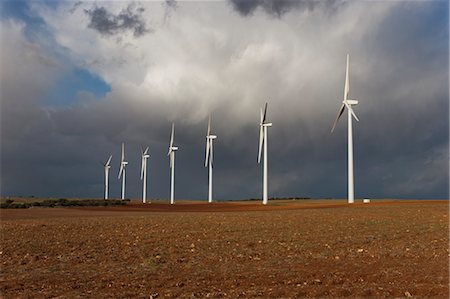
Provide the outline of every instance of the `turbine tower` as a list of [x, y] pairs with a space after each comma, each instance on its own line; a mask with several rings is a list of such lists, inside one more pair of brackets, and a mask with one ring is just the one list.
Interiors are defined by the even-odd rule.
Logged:
[[147, 179], [147, 161], [150, 156], [148, 153], [149, 148], [147, 147], [145, 150], [141, 149], [141, 180], [143, 180], [143, 192], [142, 199], [143, 203], [146, 203], [146, 199]]
[[268, 176], [267, 178], [268, 173], [267, 140], [267, 129], [272, 126], [272, 123], [266, 123], [267, 107], [267, 101], [265, 105], [264, 111], [260, 107], [260, 129], [259, 142], [258, 163], [262, 162], [261, 161], [261, 155], [263, 148], [264, 144], [264, 151], [263, 172], [263, 203], [265, 206], [268, 202]]
[[170, 141], [169, 147], [168, 154], [170, 160], [171, 178], [170, 200], [170, 204], [174, 204], [174, 186], [175, 180], [174, 182], [175, 176], [174, 177], [175, 168], [175, 153], [178, 149], [178, 147], [177, 146], [173, 146], [174, 138], [174, 123], [172, 123], [172, 127]]
[[105, 188], [104, 199], [108, 199], [109, 183], [109, 171], [111, 167], [110, 164], [112, 157], [112, 155], [110, 155], [110, 156], [106, 162], [107, 163], [102, 164], [104, 168], [105, 174]]
[[330, 132], [333, 132], [339, 119], [343, 113], [346, 107], [348, 112], [348, 203], [354, 203], [354, 176], [353, 169], [354, 171], [353, 162], [353, 147], [352, 124], [352, 116], [356, 121], [360, 121], [353, 110], [352, 106], [358, 104], [357, 100], [348, 99], [349, 89], [349, 56], [347, 53], [346, 73], [345, 78], [344, 93], [344, 97], [342, 103], [335, 120], [332, 128]]
[[211, 116], [210, 114], [208, 122], [208, 126], [206, 138], [206, 152], [205, 163], [205, 167], [208, 167], [209, 171], [209, 176], [208, 195], [208, 202], [211, 203], [213, 194], [212, 190], [213, 180], [213, 140], [217, 138], [217, 136], [211, 134]]
[[124, 200], [125, 198], [125, 184], [126, 170], [126, 166], [128, 163], [125, 159], [124, 147], [124, 143], [122, 143], [122, 151], [120, 168], [118, 178], [119, 180], [122, 176], [122, 190], [121, 199]]

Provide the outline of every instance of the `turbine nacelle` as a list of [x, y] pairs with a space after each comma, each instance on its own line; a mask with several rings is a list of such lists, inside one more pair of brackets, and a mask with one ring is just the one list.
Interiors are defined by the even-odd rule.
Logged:
[[[141, 146], [141, 159], [142, 157], [141, 164], [141, 180], [143, 180], [146, 176], [146, 170], [147, 160], [150, 156], [148, 153], [149, 148], [148, 147], [144, 150]], [[144, 181], [143, 190], [143, 201], [145, 204], [145, 195], [146, 189], [145, 191], [146, 186], [144, 185], [146, 184]]]
[[125, 161], [125, 152], [124, 143], [122, 143], [121, 160], [119, 172], [118, 178], [119, 180], [122, 176], [123, 171], [124, 173], [125, 168], [128, 163], [129, 162]]
[[144, 150], [141, 146], [141, 155], [142, 159], [146, 159], [150, 157], [150, 155], [148, 153], [149, 147], [148, 147]]
[[349, 91], [350, 91], [349, 80], [349, 55], [347, 55], [347, 59], [345, 76], [344, 91], [344, 99], [340, 108], [339, 109], [332, 127], [331, 132], [332, 133], [336, 127], [337, 123], [345, 110], [345, 108], [347, 108], [351, 116], [352, 117], [357, 121], [359, 121], [359, 119], [356, 115], [352, 108], [352, 106], [356, 105], [360, 102], [359, 101], [354, 99], [348, 99]]
[[344, 99], [343, 103], [345, 104], [345, 102], [349, 105], [356, 105], [360, 102], [357, 100], [347, 100], [345, 101]]
[[[205, 161], [204, 166], [208, 168], [208, 163], [211, 168], [212, 168], [213, 162], [213, 142], [217, 137], [216, 135], [212, 134], [211, 124], [211, 120], [212, 118], [210, 113], [208, 120], [208, 123], [206, 139], [206, 146]], [[211, 199], [212, 195], [211, 191], [209, 191], [211, 194], [209, 194], [209, 202]], [[208, 183], [211, 185], [212, 183], [213, 182]], [[211, 188], [213, 187], [208, 187]]]
[[178, 147], [177, 146], [173, 146], [174, 140], [174, 123], [172, 123], [172, 126], [170, 139], [168, 151], [168, 156], [173, 152], [178, 150]]
[[111, 154], [107, 161], [103, 164], [104, 167], [109, 169], [110, 168], [111, 168], [110, 164], [112, 157], [112, 156]]
[[261, 156], [263, 148], [263, 144], [267, 142], [264, 135], [264, 130], [267, 130], [267, 127], [271, 127], [273, 123], [270, 123], [266, 122], [267, 112], [267, 108], [268, 104], [266, 101], [264, 108], [265, 109], [260, 108], [260, 124], [259, 141], [259, 145], [258, 156], [257, 160], [259, 164], [261, 160]]

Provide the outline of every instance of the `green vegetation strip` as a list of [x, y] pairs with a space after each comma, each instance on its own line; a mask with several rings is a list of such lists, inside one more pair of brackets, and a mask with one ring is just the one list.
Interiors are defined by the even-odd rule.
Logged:
[[10, 199], [0, 204], [0, 209], [23, 209], [33, 207], [59, 207], [82, 206], [118, 206], [127, 205], [130, 201], [129, 199], [125, 200], [109, 199], [110, 200], [98, 199], [92, 199], [72, 200], [61, 198], [53, 200], [49, 199], [43, 201], [37, 202], [28, 202], [20, 203]]

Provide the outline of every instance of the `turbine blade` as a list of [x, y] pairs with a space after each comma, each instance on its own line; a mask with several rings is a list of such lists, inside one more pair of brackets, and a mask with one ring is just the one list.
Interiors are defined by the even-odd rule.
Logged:
[[213, 168], [213, 142], [211, 139], [210, 151], [211, 151], [210, 155], [211, 165]]
[[121, 164], [118, 176], [118, 179], [120, 179], [123, 172], [123, 164]]
[[172, 127], [170, 141], [170, 147], [174, 146], [173, 145], [174, 139], [174, 123], [172, 123]]
[[262, 125], [260, 125], [260, 129], [259, 142], [258, 159], [258, 163], [260, 163], [261, 159], [261, 155], [262, 151], [263, 142], [265, 142], [263, 134], [263, 131], [264, 129]]
[[345, 104], [342, 104], [339, 110], [335, 120], [333, 126], [331, 130], [331, 134], [333, 132], [336, 126], [339, 119], [343, 113], [345, 109]]
[[145, 166], [145, 159], [142, 155], [141, 166], [141, 181], [143, 178]]
[[211, 113], [209, 116], [208, 123], [207, 135], [208, 137], [211, 133]]
[[103, 166], [109, 166], [112, 158], [112, 156], [111, 154], [105, 165]]
[[355, 113], [354, 112], [354, 111], [351, 107], [350, 105], [349, 110], [351, 114], [355, 119], [355, 120], [359, 122], [359, 120]]
[[121, 161], [124, 161], [124, 143], [122, 143], [122, 148]]
[[150, 147], [146, 147], [146, 148], [143, 154], [146, 155], [147, 155], [149, 148]]
[[207, 138], [206, 145], [205, 163], [205, 167], [207, 167], [210, 151], [210, 140], [211, 139]]
[[261, 107], [260, 110], [260, 125], [263, 124], [263, 111]]
[[268, 104], [266, 101], [264, 111], [263, 118], [262, 122], [265, 123], [267, 115], [267, 108]]
[[345, 101], [348, 100], [349, 88], [349, 54], [347, 54], [346, 71], [345, 79], [344, 92], [344, 98], [343, 98]]
[[167, 155], [169, 156], [171, 154], [172, 150], [174, 135], [174, 123], [172, 123], [172, 126], [170, 139], [168, 153]]

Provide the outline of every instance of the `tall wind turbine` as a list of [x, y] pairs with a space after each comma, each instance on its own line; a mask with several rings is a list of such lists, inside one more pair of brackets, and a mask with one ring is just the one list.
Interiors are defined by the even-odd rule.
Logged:
[[175, 166], [175, 153], [178, 149], [178, 147], [177, 146], [173, 146], [174, 140], [174, 123], [172, 123], [172, 127], [170, 141], [168, 152], [168, 154], [170, 161], [171, 176], [170, 203], [174, 205], [174, 186], [175, 180], [174, 182], [175, 176], [174, 177]]
[[119, 173], [118, 178], [119, 180], [122, 176], [122, 193], [121, 198], [122, 200], [125, 199], [125, 184], [126, 170], [126, 166], [128, 163], [125, 159], [124, 147], [124, 143], [122, 143], [122, 148], [121, 161]]
[[260, 107], [260, 129], [259, 142], [258, 163], [262, 162], [261, 161], [261, 155], [263, 148], [264, 144], [264, 153], [263, 174], [263, 203], [265, 206], [268, 202], [268, 180], [267, 176], [268, 172], [267, 141], [267, 129], [272, 126], [272, 123], [266, 123], [267, 109], [267, 102], [265, 105], [264, 111]]
[[103, 164], [102, 164], [104, 168], [105, 174], [105, 192], [104, 199], [108, 199], [109, 183], [109, 171], [111, 167], [110, 164], [112, 157], [112, 155], [111, 154], [107, 161]]
[[145, 150], [141, 149], [141, 180], [143, 180], [143, 199], [142, 197], [143, 203], [146, 203], [146, 198], [147, 178], [147, 161], [150, 156], [148, 153], [149, 148], [147, 147]]
[[354, 203], [354, 185], [353, 162], [353, 147], [352, 124], [352, 116], [356, 121], [360, 121], [359, 120], [352, 108], [353, 105], [357, 105], [359, 101], [355, 100], [348, 99], [349, 89], [349, 56], [347, 53], [346, 73], [345, 78], [344, 93], [344, 97], [342, 103], [335, 120], [332, 128], [330, 132], [333, 132], [339, 119], [343, 113], [346, 107], [348, 111], [348, 203]]
[[217, 136], [211, 134], [211, 116], [210, 114], [208, 122], [208, 126], [206, 138], [206, 150], [205, 167], [208, 167], [209, 171], [209, 177], [208, 196], [208, 202], [211, 203], [212, 201], [212, 196], [213, 174], [213, 140], [217, 138]]

